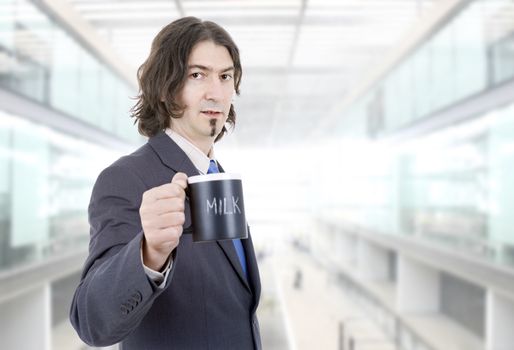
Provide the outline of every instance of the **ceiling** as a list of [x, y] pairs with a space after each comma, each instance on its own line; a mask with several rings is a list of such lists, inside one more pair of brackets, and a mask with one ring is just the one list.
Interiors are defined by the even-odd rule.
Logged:
[[296, 144], [308, 138], [322, 118], [326, 118], [333, 105], [341, 100], [365, 74], [368, 70], [381, 63], [381, 58], [398, 44], [411, 28], [438, 0], [197, 0], [177, 0], [173, 1], [153, 0], [68, 0], [73, 7], [109, 42], [117, 53], [135, 72], [148, 54], [152, 39], [163, 26], [182, 16], [194, 16], [214, 21], [224, 27], [231, 35], [240, 49], [243, 68], [242, 94], [235, 102], [238, 119], [235, 132], [223, 143], [240, 147], [272, 147]]

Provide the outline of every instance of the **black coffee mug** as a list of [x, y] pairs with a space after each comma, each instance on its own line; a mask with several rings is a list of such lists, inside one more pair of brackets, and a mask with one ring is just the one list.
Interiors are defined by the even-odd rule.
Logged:
[[221, 173], [192, 176], [188, 178], [192, 224], [193, 241], [197, 242], [202, 241], [208, 241], [234, 239], [244, 239], [248, 237], [244, 206], [242, 183], [241, 177], [237, 174]]

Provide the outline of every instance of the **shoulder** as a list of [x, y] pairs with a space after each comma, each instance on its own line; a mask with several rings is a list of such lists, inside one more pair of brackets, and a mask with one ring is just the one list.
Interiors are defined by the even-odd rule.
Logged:
[[143, 169], [147, 169], [152, 168], [151, 164], [156, 162], [151, 160], [153, 151], [149, 145], [145, 144], [132, 153], [121, 157], [101, 171], [97, 179], [96, 183], [108, 183], [113, 185], [117, 183], [120, 185], [127, 182], [133, 184], [136, 182], [144, 183], [144, 173]]
[[102, 171], [97, 179], [97, 183], [107, 183], [111, 186], [134, 186], [139, 188], [148, 189], [162, 184], [170, 180], [174, 174], [172, 170], [164, 165], [161, 159], [151, 145], [148, 142], [133, 152], [118, 159]]
[[121, 168], [135, 171], [139, 169], [144, 169], [150, 167], [154, 167], [159, 160], [158, 156], [149, 144], [150, 143], [146, 143], [130, 154], [124, 156], [120, 158], [110, 165], [110, 167]]

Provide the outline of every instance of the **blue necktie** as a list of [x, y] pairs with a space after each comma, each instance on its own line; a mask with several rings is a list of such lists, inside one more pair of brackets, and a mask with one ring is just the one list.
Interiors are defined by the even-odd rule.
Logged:
[[[245, 253], [240, 239], [232, 239], [233, 243], [240, 262], [243, 271], [246, 278], [247, 278], [247, 274], [246, 261]], [[209, 168], [208, 169], [207, 174], [215, 173], [219, 173], [219, 170], [215, 161], [216, 160], [210, 160]]]

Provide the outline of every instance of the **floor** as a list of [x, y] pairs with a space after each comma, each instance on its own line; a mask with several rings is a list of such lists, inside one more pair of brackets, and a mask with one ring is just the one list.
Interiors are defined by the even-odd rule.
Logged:
[[[258, 311], [264, 350], [310, 350], [314, 349], [355, 350], [398, 350], [374, 323], [367, 318], [351, 299], [346, 296], [333, 276], [324, 268], [306, 251], [296, 248], [291, 245], [276, 249], [273, 255], [261, 257], [259, 261], [262, 289], [260, 305]], [[69, 324], [65, 323], [53, 330], [53, 350], [86, 350], [93, 349], [80, 342]], [[102, 349], [115, 350], [116, 346]]]
[[334, 277], [313, 258], [308, 252], [291, 247], [282, 248], [271, 257], [259, 263], [267, 272], [262, 274], [269, 278], [268, 274], [272, 275], [278, 303], [284, 317], [283, 323], [287, 337], [286, 342], [280, 337], [269, 337], [267, 325], [263, 330], [263, 338], [266, 342], [264, 349], [273, 349], [306, 350], [316, 349], [353, 350], [397, 350], [394, 345], [373, 322], [368, 319], [352, 300], [346, 296]]

